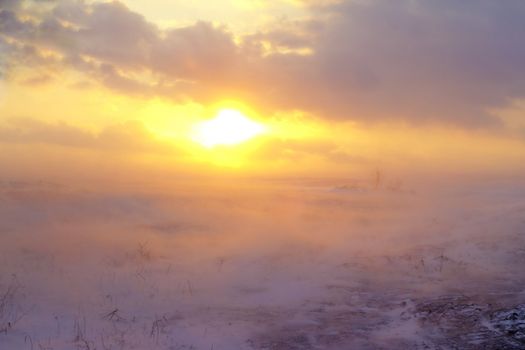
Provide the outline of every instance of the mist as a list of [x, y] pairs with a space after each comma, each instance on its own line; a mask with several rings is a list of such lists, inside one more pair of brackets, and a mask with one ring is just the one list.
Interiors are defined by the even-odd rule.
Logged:
[[525, 275], [522, 271], [525, 221], [524, 184], [516, 180], [390, 182], [378, 176], [350, 179], [302, 178], [214, 181], [180, 179], [168, 188], [130, 186], [98, 189], [83, 186], [42, 181], [3, 180], [0, 184], [0, 345], [6, 349], [329, 349], [484, 348], [520, 349], [523, 345], [522, 323], [506, 324], [504, 311], [521, 315]]

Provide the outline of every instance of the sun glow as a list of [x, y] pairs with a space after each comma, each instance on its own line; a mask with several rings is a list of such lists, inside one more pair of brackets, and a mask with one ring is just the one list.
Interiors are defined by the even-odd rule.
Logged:
[[239, 144], [265, 132], [267, 127], [248, 118], [238, 111], [230, 109], [224, 109], [219, 112], [216, 117], [210, 120], [199, 123], [194, 127], [192, 139], [195, 141], [208, 148], [212, 148], [219, 145], [225, 145], [229, 146]]

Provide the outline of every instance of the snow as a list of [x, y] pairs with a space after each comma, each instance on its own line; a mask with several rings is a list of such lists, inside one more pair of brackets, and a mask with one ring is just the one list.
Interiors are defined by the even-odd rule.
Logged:
[[517, 329], [520, 336], [524, 319], [510, 320], [507, 314], [525, 302], [525, 274], [522, 267], [525, 260], [525, 187], [520, 183], [491, 184], [485, 187], [473, 183], [444, 189], [419, 185], [404, 189], [374, 188], [358, 181], [348, 185], [316, 181], [314, 186], [293, 182], [266, 183], [254, 181], [238, 186], [184, 184], [168, 189], [88, 189], [72, 185], [2, 182], [0, 188], [0, 349], [217, 349], [426, 349], [475, 346], [504, 341], [508, 349], [519, 349], [521, 338], [502, 333], [500, 329]]

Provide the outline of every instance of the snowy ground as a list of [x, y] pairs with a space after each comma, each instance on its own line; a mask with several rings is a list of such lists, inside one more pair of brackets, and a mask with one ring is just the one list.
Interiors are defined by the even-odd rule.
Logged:
[[349, 349], [525, 349], [525, 187], [514, 183], [423, 187], [396, 184], [375, 189], [371, 184], [321, 181], [264, 182], [211, 186], [181, 184], [169, 190], [96, 190], [38, 182], [1, 181], [0, 186], [0, 350], [37, 349], [61, 350], [72, 349], [187, 349], [220, 350], [267, 349], [276, 350]]

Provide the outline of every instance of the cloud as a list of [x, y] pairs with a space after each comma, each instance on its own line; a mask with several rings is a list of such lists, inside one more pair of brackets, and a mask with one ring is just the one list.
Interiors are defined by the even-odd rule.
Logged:
[[[132, 12], [120, 2], [95, 3], [91, 4], [81, 1], [61, 1], [49, 11], [36, 18], [34, 14], [23, 17], [24, 11], [0, 10], [0, 31], [9, 41], [3, 40], [5, 58], [4, 71], [16, 65], [47, 67], [56, 62], [43, 62], [41, 50], [56, 54], [44, 58], [52, 59], [58, 57], [63, 68], [77, 70], [98, 81], [107, 87], [125, 93], [140, 94], [146, 96], [160, 95], [178, 99], [190, 95], [194, 84], [205, 84], [210, 81], [225, 80], [227, 68], [235, 65], [237, 49], [232, 36], [225, 28], [202, 22], [189, 26], [162, 31], [139, 14]], [[138, 79], [142, 75], [147, 75], [150, 79]]]
[[[65, 2], [58, 5], [53, 12], [54, 16], [39, 25], [44, 34], [48, 26], [50, 36], [60, 37], [64, 40], [61, 44], [62, 48], [67, 50], [72, 54], [80, 54], [89, 56], [105, 62], [118, 64], [122, 66], [139, 66], [147, 64], [152, 45], [159, 39], [158, 30], [154, 25], [146, 21], [143, 16], [128, 10], [121, 2], [106, 2], [89, 5], [82, 2]], [[59, 23], [60, 19], [74, 24], [74, 28], [69, 28]]]
[[18, 8], [21, 2], [20, 0], [0, 0], [0, 9], [14, 9]]
[[37, 143], [63, 146], [67, 147], [84, 148], [114, 152], [157, 153], [167, 153], [175, 151], [173, 147], [157, 140], [140, 122], [132, 121], [107, 127], [102, 130], [98, 133], [93, 133], [78, 127], [61, 122], [55, 123], [44, 122], [33, 119], [16, 118], [11, 120], [0, 128], [0, 143], [13, 143], [32, 144]]
[[460, 3], [425, 0], [415, 1], [401, 0], [395, 1], [374, 0], [370, 1], [347, 1], [316, 10], [328, 18], [311, 45], [315, 53], [312, 57], [292, 56], [287, 57], [275, 56], [266, 58], [262, 63], [271, 74], [263, 74], [276, 79], [273, 83], [269, 80], [264, 83], [273, 87], [265, 97], [281, 108], [300, 108], [327, 117], [368, 121], [372, 120], [401, 119], [416, 123], [425, 122], [440, 122], [472, 126], [495, 126], [499, 124], [498, 119], [489, 113], [491, 109], [507, 104], [510, 99], [523, 97], [525, 93], [525, 47], [520, 43], [525, 31], [522, 19], [525, 12], [525, 4], [520, 1], [489, 2], [483, 1]]
[[205, 22], [197, 22], [196, 24], [188, 27], [172, 29], [164, 33], [164, 38], [152, 48], [152, 55], [151, 68], [159, 72], [182, 79], [197, 79], [202, 81], [227, 78], [228, 70], [235, 66], [237, 55], [237, 48], [232, 39], [231, 35], [222, 28], [215, 27]]
[[330, 141], [320, 140], [283, 139], [277, 138], [267, 138], [265, 141], [251, 156], [257, 159], [272, 162], [288, 161], [299, 162], [308, 159], [315, 158], [325, 160], [331, 163], [338, 164], [347, 164], [360, 165], [372, 163], [372, 159], [367, 158], [354, 152], [343, 149], [335, 143]]
[[509, 98], [522, 97], [525, 92], [525, 49], [520, 42], [525, 30], [522, 19], [525, 12], [525, 3], [512, 0], [495, 3], [490, 1], [460, 2], [426, 0], [416, 1], [401, 0], [395, 1], [376, 0], [365, 2], [346, 2], [329, 9], [336, 14], [332, 27], [322, 36], [318, 47], [321, 84], [335, 95], [330, 101], [344, 110], [342, 103], [355, 106], [355, 114], [384, 117], [385, 113], [396, 114], [415, 120], [433, 119], [472, 124], [497, 122], [486, 112], [489, 108], [505, 104]]
[[[234, 35], [225, 27], [199, 22], [179, 28], [161, 29], [119, 2], [91, 3], [71, 0], [59, 2], [48, 11], [33, 12], [24, 17], [23, 10], [14, 6], [4, 7], [0, 13], [1, 47], [6, 54], [4, 71], [15, 65], [61, 65], [65, 68], [78, 70], [107, 87], [128, 94], [159, 95], [177, 99], [188, 99], [204, 103], [234, 96], [269, 112], [288, 110], [304, 110], [329, 119], [369, 121], [401, 120], [413, 123], [435, 123], [460, 125], [466, 127], [500, 127], [502, 123], [491, 111], [525, 96], [525, 47], [521, 44], [525, 31], [525, 3], [519, 0], [492, 1], [486, 0], [464, 2], [429, 0], [391, 0], [304, 2], [312, 9], [310, 18], [297, 21], [279, 20], [258, 32], [234, 39]], [[40, 54], [41, 49], [54, 50], [62, 59], [54, 59]], [[301, 54], [300, 48], [309, 48], [309, 55]]]
[[49, 83], [53, 81], [53, 77], [49, 75], [45, 74], [43, 75], [37, 75], [30, 78], [26, 79], [22, 82], [24, 85], [33, 86], [44, 85]]

